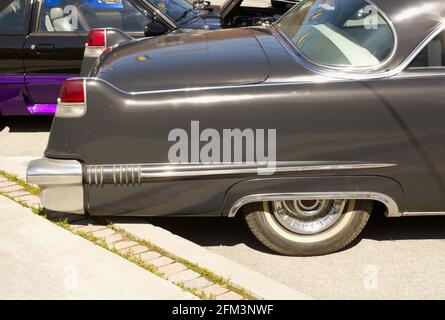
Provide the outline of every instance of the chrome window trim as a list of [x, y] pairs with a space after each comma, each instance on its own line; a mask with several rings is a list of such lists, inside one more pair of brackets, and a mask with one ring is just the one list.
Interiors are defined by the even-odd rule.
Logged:
[[368, 67], [355, 67], [347, 65], [337, 66], [321, 64], [311, 60], [311, 59], [301, 52], [301, 51], [287, 36], [277, 25], [281, 19], [276, 22], [272, 25], [273, 30], [281, 36], [286, 43], [298, 53], [297, 57], [302, 57], [305, 65], [306, 64], [312, 65], [316, 68], [318, 68], [336, 71], [341, 71], [341, 73], [350, 73], [365, 72], [378, 70], [382, 68], [386, 65], [392, 60], [396, 53], [398, 48], [398, 35], [393, 23], [391, 19], [387, 16], [385, 12], [380, 9], [373, 1], [369, 0], [361, 0], [370, 5], [374, 6], [390, 28], [393, 36], [393, 47], [391, 52], [383, 61], [376, 65]]
[[388, 71], [374, 72], [359, 74], [343, 72], [332, 72], [327, 69], [313, 67], [309, 64], [292, 50], [290, 50], [287, 40], [285, 41], [281, 38], [285, 35], [280, 35], [276, 34], [278, 40], [288, 52], [292, 56], [305, 68], [321, 76], [329, 78], [335, 78], [347, 80], [370, 80], [384, 78], [389, 78], [397, 75], [406, 69], [415, 58], [425, 47], [434, 38], [440, 33], [445, 30], [445, 19], [423, 40], [419, 44], [407, 57], [400, 65]]
[[374, 200], [382, 203], [386, 206], [388, 211], [387, 214], [388, 217], [399, 217], [402, 215], [396, 202], [390, 197], [382, 193], [374, 192], [359, 192], [354, 191], [350, 192], [322, 192], [300, 193], [269, 193], [248, 195], [236, 201], [228, 213], [228, 217], [234, 217], [239, 209], [243, 206], [250, 203], [267, 201], [288, 200], [296, 200], [325, 199], [334, 200], [332, 199], [349, 200]]

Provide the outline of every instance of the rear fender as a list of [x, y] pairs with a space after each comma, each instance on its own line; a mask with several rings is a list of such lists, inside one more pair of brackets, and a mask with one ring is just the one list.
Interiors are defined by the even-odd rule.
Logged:
[[374, 200], [383, 203], [387, 209], [387, 216], [395, 217], [400, 216], [403, 211], [403, 191], [400, 185], [392, 179], [380, 176], [332, 176], [324, 177], [321, 176], [317, 177], [296, 177], [246, 180], [231, 187], [226, 194], [223, 204], [223, 216], [235, 216], [242, 206], [249, 203], [275, 200], [300, 199], [315, 199], [319, 198], [340, 199], [355, 199]]

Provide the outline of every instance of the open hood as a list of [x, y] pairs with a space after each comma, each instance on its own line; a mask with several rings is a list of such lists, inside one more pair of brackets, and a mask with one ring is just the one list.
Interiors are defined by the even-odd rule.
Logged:
[[221, 5], [220, 14], [221, 19], [223, 19], [229, 15], [234, 8], [236, 8], [242, 4], [243, 0], [227, 0]]

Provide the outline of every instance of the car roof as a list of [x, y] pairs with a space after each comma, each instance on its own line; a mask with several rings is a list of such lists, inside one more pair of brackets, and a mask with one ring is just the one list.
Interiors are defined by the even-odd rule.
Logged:
[[445, 0], [367, 0], [369, 3], [374, 4], [384, 13], [392, 25], [396, 34], [397, 48], [393, 57], [386, 68], [393, 68], [399, 65], [413, 54], [419, 46], [433, 34], [445, 27]]

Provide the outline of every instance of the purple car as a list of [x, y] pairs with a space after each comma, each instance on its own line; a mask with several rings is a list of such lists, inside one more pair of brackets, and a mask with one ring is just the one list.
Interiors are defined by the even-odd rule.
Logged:
[[1, 0], [0, 5], [0, 115], [6, 116], [13, 115], [50, 115], [54, 114], [61, 85], [65, 79], [79, 74], [88, 31], [92, 28], [107, 26], [119, 27], [136, 36], [143, 36], [143, 30], [148, 21], [148, 17], [142, 13], [140, 0], [116, 0], [111, 2], [102, 0]]

